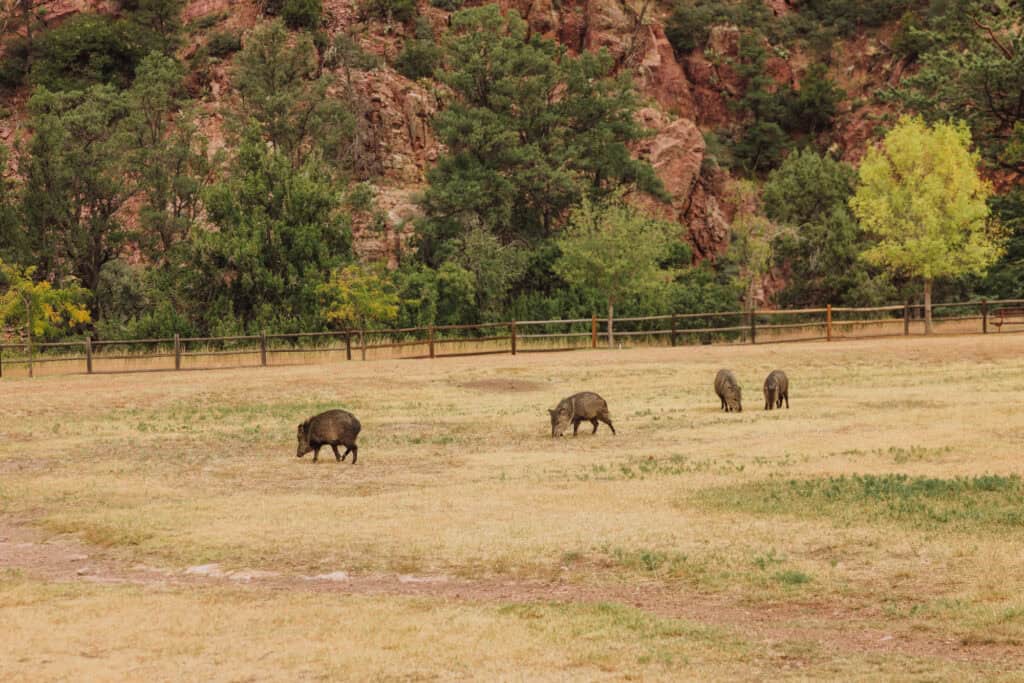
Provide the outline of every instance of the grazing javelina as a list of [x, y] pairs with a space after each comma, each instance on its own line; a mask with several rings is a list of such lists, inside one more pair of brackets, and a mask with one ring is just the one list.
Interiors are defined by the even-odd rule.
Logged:
[[611, 420], [606, 401], [596, 393], [590, 392], [580, 392], [562, 400], [555, 409], [549, 409], [553, 438], [563, 435], [570, 422], [573, 428], [573, 435], [576, 436], [580, 422], [587, 420], [593, 425], [592, 433], [596, 433], [599, 421], [603, 422], [609, 426], [614, 434], [617, 434]]
[[[361, 429], [360, 421], [349, 412], [341, 410], [330, 410], [310, 418], [298, 426], [297, 436], [298, 440], [297, 457], [301, 457], [310, 451], [314, 452], [313, 462], [317, 462], [319, 449], [325, 445], [330, 445], [338, 462], [343, 461], [350, 451], [353, 456], [352, 464], [356, 464], [358, 451], [356, 439]], [[340, 454], [337, 447], [340, 443], [346, 447], [345, 454]]]
[[727, 412], [733, 411], [738, 412], [742, 412], [741, 399], [741, 390], [735, 376], [730, 369], [721, 369], [716, 376], [714, 384], [715, 391], [721, 401], [721, 408]]
[[788, 379], [785, 373], [781, 370], [774, 370], [766, 378], [763, 389], [765, 398], [765, 410], [771, 410], [774, 408], [781, 408], [784, 399], [787, 409], [789, 408], [788, 399]]

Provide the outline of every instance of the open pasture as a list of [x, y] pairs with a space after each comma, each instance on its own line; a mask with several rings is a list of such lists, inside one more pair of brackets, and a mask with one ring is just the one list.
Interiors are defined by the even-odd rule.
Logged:
[[[43, 680], [633, 679], [807, 677], [1018, 678], [1024, 665], [1024, 334], [723, 347], [687, 347], [122, 375], [50, 377], [0, 381], [0, 622], [4, 627], [0, 680]], [[358, 464], [336, 463], [328, 447], [317, 464], [294, 457], [296, 424], [333, 406], [353, 411], [363, 423]], [[581, 389], [597, 391], [607, 400], [619, 435], [582, 424], [579, 436], [551, 440], [547, 409]], [[721, 413], [711, 382], [720, 367], [733, 368], [743, 388], [743, 413]], [[764, 411], [760, 383], [774, 367], [789, 373], [791, 410]]]

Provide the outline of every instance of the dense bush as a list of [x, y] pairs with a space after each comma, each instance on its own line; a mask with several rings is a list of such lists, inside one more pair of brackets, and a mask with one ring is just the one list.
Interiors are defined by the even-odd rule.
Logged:
[[408, 23], [412, 21], [417, 13], [415, 0], [364, 0], [361, 5], [361, 11], [364, 17], [380, 19], [388, 22], [395, 21], [402, 23]]
[[223, 30], [211, 34], [206, 46], [207, 53], [212, 57], [216, 57], [221, 58], [240, 50], [242, 46], [241, 36], [239, 32], [228, 30]]
[[423, 40], [411, 40], [406, 43], [402, 51], [397, 58], [394, 65], [397, 71], [408, 78], [415, 80], [432, 76], [441, 59], [442, 51], [433, 41]]
[[462, 8], [465, 0], [430, 0], [430, 4], [434, 7], [447, 11], [452, 12], [456, 11]]
[[97, 83], [109, 83], [123, 89], [131, 83], [137, 64], [146, 53], [139, 38], [139, 29], [126, 22], [95, 14], [80, 14], [40, 35], [33, 46], [33, 59], [30, 76], [31, 83], [56, 91], [63, 90], [80, 90]]
[[322, 0], [284, 0], [280, 11], [280, 15], [288, 27], [295, 29], [305, 28], [314, 29], [320, 25], [322, 16]]

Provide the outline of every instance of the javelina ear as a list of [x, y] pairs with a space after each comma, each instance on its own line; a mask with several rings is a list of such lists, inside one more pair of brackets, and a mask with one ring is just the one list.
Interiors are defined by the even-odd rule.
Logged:
[[556, 415], [557, 411], [556, 409], [548, 409], [549, 414], [552, 416]]

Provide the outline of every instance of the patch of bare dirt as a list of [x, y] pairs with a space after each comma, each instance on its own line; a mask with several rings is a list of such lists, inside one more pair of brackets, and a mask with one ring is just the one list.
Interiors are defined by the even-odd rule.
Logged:
[[495, 379], [476, 380], [457, 384], [461, 388], [471, 389], [479, 391], [497, 393], [509, 393], [538, 391], [549, 388], [546, 384], [540, 382], [525, 380], [502, 378], [493, 378]]
[[64, 582], [122, 583], [175, 586], [210, 586], [243, 583], [279, 592], [303, 590], [355, 595], [409, 596], [482, 603], [620, 603], [649, 613], [727, 629], [774, 650], [797, 642], [814, 644], [819, 655], [807, 654], [807, 660], [840, 652], [920, 657], [1017, 669], [1024, 665], [1024, 650], [1011, 644], [924, 633], [904, 624], [878, 625], [882, 618], [878, 611], [822, 602], [746, 604], [734, 595], [701, 593], [682, 587], [651, 582], [585, 584], [565, 579], [531, 581], [388, 574], [355, 575], [340, 571], [308, 576], [252, 569], [226, 570], [216, 563], [179, 570], [128, 564], [110, 556], [102, 549], [88, 546], [72, 538], [47, 536], [15, 519], [0, 517], [0, 569], [16, 570], [35, 578]]

